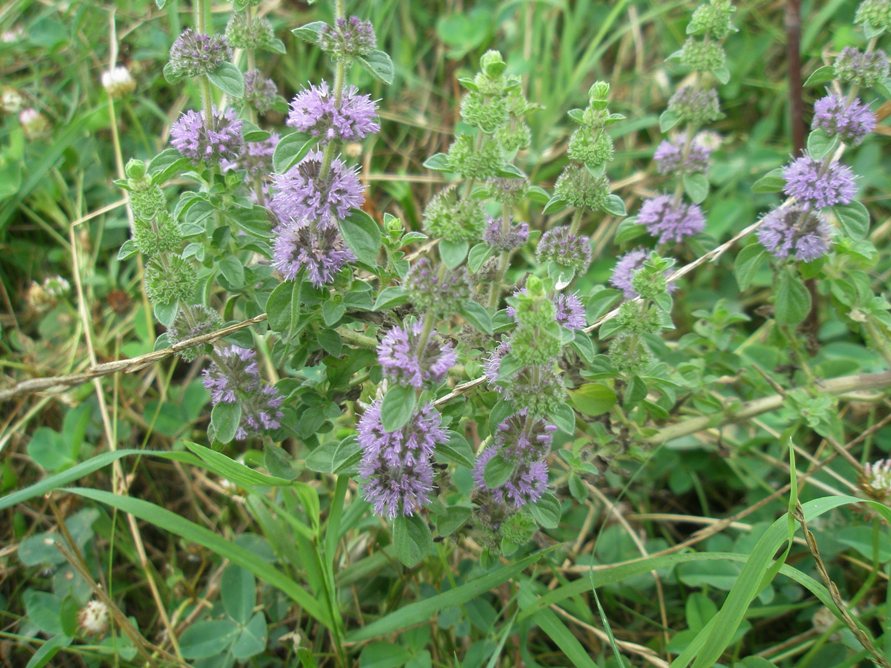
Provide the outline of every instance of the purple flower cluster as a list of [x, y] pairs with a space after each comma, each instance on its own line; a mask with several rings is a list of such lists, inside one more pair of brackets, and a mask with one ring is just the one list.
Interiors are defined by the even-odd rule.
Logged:
[[339, 103], [325, 80], [319, 86], [311, 85], [296, 95], [291, 102], [287, 125], [319, 139], [324, 143], [335, 140], [346, 141], [360, 141], [370, 134], [378, 132], [380, 128], [376, 116], [376, 105], [368, 95], [358, 93], [357, 87], [349, 86], [344, 89]]
[[883, 50], [877, 50], [864, 52], [852, 47], [846, 47], [838, 55], [834, 64], [835, 75], [844, 82], [850, 83], [857, 86], [869, 88], [883, 81], [889, 74], [889, 64], [887, 56]]
[[421, 256], [412, 266], [404, 278], [403, 287], [409, 292], [412, 303], [418, 312], [426, 312], [432, 310], [438, 314], [450, 314], [458, 311], [464, 301], [470, 298], [471, 288], [466, 267], [462, 267], [456, 270], [440, 273], [434, 269], [429, 259]]
[[337, 228], [312, 226], [304, 219], [294, 219], [276, 227], [273, 245], [273, 265], [281, 274], [285, 280], [294, 280], [301, 269], [305, 270], [307, 278], [317, 287], [331, 283], [344, 265], [355, 260], [355, 256], [346, 246]]
[[499, 251], [508, 252], [520, 247], [527, 241], [529, 234], [529, 227], [527, 223], [519, 223], [515, 225], [511, 224], [505, 233], [502, 229], [502, 221], [489, 216], [483, 238], [486, 243]]
[[203, 114], [193, 110], [187, 111], [171, 126], [170, 142], [182, 155], [196, 162], [203, 160], [209, 163], [237, 160], [241, 152], [243, 143], [242, 130], [242, 121], [238, 119], [235, 109], [229, 108], [223, 111], [213, 110], [211, 124], [209, 128]]
[[231, 59], [232, 51], [225, 38], [221, 35], [210, 35], [199, 33], [187, 27], [174, 42], [170, 49], [168, 68], [175, 78], [190, 78], [205, 75], [216, 70], [225, 62]]
[[279, 409], [283, 402], [283, 397], [276, 388], [263, 381], [260, 375], [255, 351], [232, 345], [218, 351], [211, 366], [203, 371], [203, 384], [210, 393], [213, 405], [224, 404], [239, 404], [242, 410], [240, 423], [235, 436], [240, 441], [252, 436], [261, 435], [263, 431], [278, 429], [284, 414]]
[[501, 485], [493, 488], [488, 486], [484, 476], [487, 464], [499, 453], [499, 449], [495, 447], [489, 447], [479, 454], [473, 472], [474, 481], [478, 489], [488, 492], [497, 503], [518, 509], [529, 503], [534, 503], [539, 500], [547, 489], [548, 477], [548, 467], [546, 461], [542, 459], [529, 462], [520, 462], [516, 464], [510, 477]]
[[272, 108], [278, 99], [278, 91], [274, 82], [258, 70], [250, 70], [244, 76], [244, 94], [242, 101], [252, 107], [260, 114], [264, 114]]
[[376, 37], [372, 23], [354, 16], [337, 19], [334, 25], [324, 25], [319, 34], [318, 43], [323, 50], [333, 55], [336, 60], [343, 60], [357, 56], [366, 56], [376, 49]]
[[386, 377], [394, 382], [419, 389], [440, 383], [457, 360], [457, 356], [451, 343], [443, 343], [438, 335], [431, 333], [424, 344], [424, 348], [420, 351], [423, 323], [417, 322], [412, 325], [392, 328], [382, 339], [377, 350], [378, 360]]
[[268, 138], [262, 141], [244, 143], [236, 160], [221, 159], [221, 168], [224, 173], [232, 170], [241, 169], [245, 170], [250, 178], [269, 176], [273, 170], [273, 155], [280, 138], [277, 133], [272, 133]]
[[409, 422], [400, 429], [390, 432], [384, 430], [381, 418], [381, 401], [376, 401], [365, 411], [357, 426], [357, 438], [363, 452], [359, 470], [362, 480], [362, 492], [365, 499], [372, 504], [377, 515], [394, 519], [398, 514], [412, 515], [428, 503], [433, 486], [432, 455], [437, 444], [446, 442], [447, 436], [441, 425], [441, 417], [431, 404], [426, 405], [416, 412]]
[[848, 102], [842, 97], [831, 94], [818, 100], [815, 104], [812, 128], [822, 130], [831, 137], [839, 136], [842, 141], [854, 145], [861, 143], [865, 136], [874, 130], [876, 122], [875, 116], [868, 106], [856, 98]]
[[554, 434], [557, 430], [556, 425], [550, 424], [539, 418], [529, 418], [527, 409], [522, 409], [499, 424], [493, 440], [495, 446], [501, 449], [501, 455], [510, 461], [532, 461], [545, 458], [550, 450]]
[[295, 220], [317, 224], [321, 228], [336, 228], [337, 220], [345, 218], [351, 209], [360, 208], [364, 200], [363, 188], [355, 170], [347, 167], [338, 157], [332, 160], [328, 174], [322, 178], [322, 152], [312, 150], [306, 157], [284, 174], [275, 177], [275, 193], [270, 202], [270, 208], [283, 225]]
[[840, 204], [848, 204], [854, 199], [857, 189], [853, 172], [849, 167], [836, 162], [824, 167], [823, 163], [807, 155], [803, 155], [785, 167], [783, 174], [786, 182], [784, 189], [785, 194], [796, 199], [800, 204], [812, 208], [820, 209]]
[[695, 141], [691, 142], [685, 153], [685, 143], [681, 141], [671, 141], [663, 140], [654, 154], [654, 160], [659, 174], [688, 174], [704, 172], [708, 169], [711, 150]]
[[827, 253], [831, 243], [832, 229], [823, 216], [818, 212], [805, 207], [795, 205], [778, 208], [765, 215], [758, 231], [758, 239], [765, 248], [776, 257], [782, 259], [793, 256], [796, 260], [807, 262], [815, 260]]
[[[567, 329], [575, 331], [583, 329], [586, 325], [586, 315], [584, 306], [580, 298], [575, 294], [558, 293], [552, 300], [555, 310], [555, 318], [556, 322]], [[516, 309], [512, 306], [508, 306], [506, 310], [508, 315], [514, 319], [516, 316]], [[525, 287], [514, 292], [514, 296], [525, 295], [527, 291]]]
[[705, 218], [699, 206], [675, 201], [671, 195], [660, 195], [655, 197], [645, 200], [637, 217], [638, 223], [643, 224], [651, 235], [657, 238], [660, 243], [679, 242], [685, 238], [701, 232], [705, 226]]
[[540, 262], [552, 261], [559, 265], [573, 268], [581, 273], [587, 270], [592, 258], [592, 252], [589, 240], [573, 233], [568, 226], [550, 229], [542, 235], [537, 248], [537, 257]]

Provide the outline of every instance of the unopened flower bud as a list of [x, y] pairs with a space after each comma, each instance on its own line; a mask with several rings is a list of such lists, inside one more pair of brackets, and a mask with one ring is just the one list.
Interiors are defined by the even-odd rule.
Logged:
[[136, 83], [127, 68], [123, 66], [118, 66], [102, 73], [101, 78], [102, 85], [110, 97], [117, 99], [125, 96], [133, 92], [136, 88]]

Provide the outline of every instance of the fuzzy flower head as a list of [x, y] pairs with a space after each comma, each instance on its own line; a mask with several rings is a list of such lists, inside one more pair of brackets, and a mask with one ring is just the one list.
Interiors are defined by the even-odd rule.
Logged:
[[275, 228], [272, 263], [285, 280], [294, 280], [300, 270], [305, 270], [306, 277], [317, 287], [332, 283], [342, 267], [356, 259], [352, 252], [347, 248], [344, 241], [336, 227], [315, 227], [300, 219], [293, 219]]
[[206, 75], [216, 70], [225, 62], [231, 59], [232, 51], [225, 38], [221, 35], [210, 35], [199, 33], [187, 27], [171, 46], [169, 57], [169, 61], [165, 67], [165, 74], [170, 80], [174, 81], [185, 78], [192, 78]]
[[518, 178], [496, 177], [487, 180], [487, 191], [490, 197], [504, 206], [512, 206], [517, 204], [525, 198], [530, 184], [526, 178]]
[[[616, 288], [623, 291], [625, 299], [633, 299], [639, 296], [638, 292], [634, 289], [633, 282], [636, 272], [642, 268], [651, 252], [643, 248], [636, 248], [621, 256], [618, 261], [609, 280], [610, 284]], [[670, 285], [669, 290], [673, 289], [676, 286]]]
[[803, 155], [786, 166], [783, 173], [786, 184], [783, 191], [787, 196], [794, 197], [800, 204], [819, 209], [829, 207], [839, 204], [848, 204], [854, 199], [857, 189], [853, 172], [848, 166], [835, 162], [824, 169], [822, 162], [807, 155]]
[[483, 236], [484, 241], [498, 251], [507, 252], [517, 249], [525, 243], [529, 235], [529, 227], [527, 223], [519, 223], [515, 225], [508, 222], [506, 232], [503, 228], [502, 221], [493, 217], [489, 217]]
[[511, 340], [504, 339], [486, 359], [483, 366], [484, 373], [488, 382], [506, 401], [510, 401], [516, 405], [526, 407], [532, 416], [540, 416], [555, 410], [566, 398], [566, 393], [559, 374], [553, 364], [548, 364], [523, 367], [508, 379], [501, 378], [501, 366], [504, 358], [512, 352]]
[[[553, 297], [554, 317], [557, 323], [569, 330], [577, 331], [582, 329], [587, 325], [584, 305], [577, 294], [558, 293]], [[516, 308], [509, 305], [506, 310], [509, 317], [516, 318]], [[527, 288], [522, 288], [514, 292], [514, 297], [522, 296], [527, 294]]]
[[866, 88], [872, 87], [878, 83], [883, 82], [889, 73], [889, 63], [885, 52], [881, 50], [875, 50], [870, 52], [860, 51], [853, 47], [847, 47], [839, 53], [834, 63], [834, 73], [843, 82]]
[[579, 273], [585, 272], [590, 264], [592, 255], [589, 239], [572, 233], [568, 225], [549, 230], [542, 235], [536, 250], [537, 257], [539, 262], [552, 261], [561, 266], [575, 269]]
[[385, 377], [396, 383], [420, 389], [426, 386], [434, 386], [440, 383], [458, 359], [451, 343], [446, 343], [434, 332], [429, 333], [421, 351], [423, 324], [419, 321], [412, 325], [391, 328], [381, 341], [377, 348], [378, 359]]
[[423, 215], [423, 225], [425, 230], [430, 236], [439, 238], [449, 241], [465, 241], [474, 242], [479, 240], [486, 222], [485, 213], [478, 199], [459, 197], [454, 187], [449, 187], [436, 194], [428, 203]]
[[868, 106], [855, 97], [849, 104], [844, 98], [831, 94], [818, 100], [814, 106], [814, 115], [811, 128], [821, 130], [831, 137], [838, 136], [843, 142], [854, 145], [861, 143], [865, 136], [874, 130], [876, 122], [875, 116]]
[[692, 86], [686, 86], [679, 89], [670, 99], [668, 105], [668, 110], [676, 114], [680, 121], [696, 125], [702, 125], [719, 120], [723, 115], [720, 110], [718, 95], [716, 89], [699, 89]]
[[243, 102], [254, 109], [260, 114], [264, 114], [270, 110], [275, 104], [278, 99], [278, 92], [275, 83], [269, 78], [257, 70], [250, 70], [244, 76], [244, 95], [242, 99]]
[[877, 32], [891, 29], [891, 0], [863, 0], [858, 7], [855, 17], [855, 22], [864, 26], [873, 32]]
[[574, 207], [589, 209], [593, 211], [604, 211], [610, 195], [610, 185], [608, 180], [604, 175], [596, 176], [583, 164], [569, 164], [558, 177], [554, 191], [555, 196]]
[[815, 260], [827, 253], [830, 247], [832, 231], [825, 219], [819, 212], [797, 205], [778, 208], [765, 215], [758, 231], [758, 238], [764, 248], [774, 256], [781, 259], [791, 257], [797, 260], [807, 262]]
[[245, 170], [250, 178], [262, 178], [271, 174], [273, 170], [273, 164], [272, 160], [274, 152], [280, 138], [277, 133], [273, 133], [264, 140], [253, 142], [245, 142], [236, 160], [221, 160], [221, 167], [223, 172], [239, 169]]
[[425, 256], [417, 260], [405, 276], [403, 286], [409, 294], [411, 303], [419, 313], [432, 310], [437, 316], [444, 316], [458, 312], [465, 301], [470, 299], [471, 287], [466, 267], [461, 267], [455, 270], [447, 270], [440, 274]]
[[661, 195], [645, 200], [637, 217], [638, 223], [643, 224], [651, 235], [657, 238], [659, 243], [680, 242], [685, 238], [701, 232], [705, 226], [705, 218], [699, 206], [694, 204], [676, 203], [671, 195]]
[[77, 617], [78, 625], [85, 635], [102, 636], [108, 631], [109, 625], [109, 610], [106, 604], [98, 600], [94, 599], [88, 602], [79, 612]]
[[355, 86], [346, 86], [339, 103], [324, 80], [319, 86], [311, 85], [297, 94], [291, 102], [287, 125], [319, 139], [324, 143], [337, 140], [349, 142], [360, 141], [369, 135], [378, 132], [380, 128], [376, 117], [377, 107], [368, 95], [360, 94]]
[[685, 154], [683, 140], [677, 140], [673, 141], [663, 140], [654, 154], [654, 159], [658, 173], [663, 175], [668, 174], [689, 174], [705, 172], [708, 168], [711, 151], [698, 141], [691, 142]]
[[277, 389], [263, 381], [260, 375], [255, 351], [234, 345], [218, 351], [213, 363], [203, 373], [203, 382], [206, 389], [210, 392], [213, 405], [224, 404], [239, 404], [241, 408], [241, 420], [235, 435], [236, 439], [243, 440], [251, 436], [261, 435], [264, 431], [278, 429], [284, 414], [280, 409], [284, 399]]
[[529, 462], [546, 457], [550, 450], [554, 434], [557, 430], [557, 426], [547, 422], [542, 418], [529, 418], [528, 411], [526, 408], [507, 418], [498, 425], [493, 441], [494, 447], [499, 448], [502, 456], [509, 461], [516, 462]]
[[136, 88], [136, 83], [127, 68], [123, 66], [118, 66], [102, 73], [101, 78], [102, 85], [110, 97], [117, 99], [125, 96], [133, 92]]
[[489, 493], [497, 503], [517, 509], [539, 500], [546, 490], [548, 481], [548, 467], [546, 462], [542, 459], [516, 464], [509, 478], [499, 486], [490, 487], [484, 478], [487, 465], [499, 454], [498, 448], [488, 447], [478, 457], [474, 468], [473, 475], [477, 489]]
[[385, 431], [381, 418], [381, 401], [376, 401], [365, 411], [357, 427], [357, 439], [363, 453], [359, 468], [363, 496], [373, 506], [375, 514], [393, 519], [399, 514], [412, 515], [428, 503], [433, 486], [433, 472], [431, 460], [436, 445], [447, 441], [447, 436], [441, 425], [441, 417], [431, 404], [425, 405], [416, 412], [405, 426], [392, 432]]
[[275, 40], [274, 30], [268, 19], [247, 14], [243, 12], [236, 12], [230, 18], [227, 24], [225, 34], [227, 41], [233, 48], [255, 50], [267, 47]]
[[884, 502], [891, 497], [891, 459], [883, 459], [865, 465], [860, 481], [861, 487], [867, 495], [877, 500]]
[[[222, 327], [222, 320], [218, 312], [204, 305], [198, 304], [191, 306], [188, 312], [184, 309], [179, 309], [173, 321], [167, 330], [168, 339], [174, 344], [181, 343], [199, 336], [209, 334]], [[212, 350], [212, 344], [202, 344], [178, 350], [177, 355], [187, 362], [193, 361], [202, 354], [209, 354]]]
[[173, 125], [170, 132], [170, 142], [182, 155], [196, 162], [203, 161], [210, 163], [218, 163], [224, 160], [236, 160], [241, 152], [243, 143], [242, 130], [242, 122], [231, 107], [223, 111], [213, 110], [210, 128], [203, 114], [193, 110], [185, 112]]
[[275, 192], [269, 205], [282, 224], [295, 220], [314, 221], [322, 228], [336, 228], [337, 220], [344, 219], [352, 209], [361, 207], [364, 200], [363, 189], [355, 170], [350, 168], [339, 158], [333, 159], [327, 176], [322, 178], [321, 171], [323, 158], [321, 151], [310, 151], [303, 160], [285, 173], [275, 177]]
[[334, 25], [325, 25], [319, 33], [318, 44], [321, 49], [329, 54], [337, 61], [345, 61], [355, 57], [365, 57], [375, 50], [377, 45], [374, 29], [370, 21], [363, 20], [355, 16], [347, 18], [338, 18]]

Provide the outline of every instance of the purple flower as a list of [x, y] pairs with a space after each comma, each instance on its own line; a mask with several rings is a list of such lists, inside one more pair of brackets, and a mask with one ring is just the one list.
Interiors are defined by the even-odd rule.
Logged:
[[834, 64], [835, 75], [843, 82], [850, 83], [857, 86], [869, 88], [882, 81], [888, 76], [889, 68], [888, 58], [883, 50], [876, 50], [869, 52], [863, 52], [853, 47], [845, 47], [837, 57]]
[[170, 79], [190, 78], [205, 75], [216, 70], [225, 62], [231, 59], [232, 51], [223, 35], [209, 35], [195, 32], [190, 28], [186, 28], [174, 42], [170, 49], [168, 65], [165, 69], [165, 74], [171, 75]]
[[559, 265], [574, 268], [580, 273], [586, 271], [591, 261], [592, 253], [589, 239], [573, 234], [568, 226], [550, 229], [542, 235], [536, 251], [539, 262], [552, 261]]
[[294, 280], [300, 270], [304, 269], [309, 280], [317, 287], [332, 283], [336, 275], [344, 265], [357, 259], [346, 246], [337, 228], [328, 227], [324, 228], [311, 226], [304, 220], [295, 219], [285, 224], [277, 226], [274, 231], [273, 254], [272, 264], [281, 274], [285, 280]]
[[291, 108], [286, 124], [319, 139], [324, 143], [334, 140], [349, 141], [360, 141], [370, 134], [378, 132], [380, 128], [376, 118], [376, 105], [368, 95], [359, 94], [355, 86], [345, 87], [339, 105], [330, 89], [324, 80], [318, 87], [311, 85], [296, 95], [290, 104]]
[[464, 301], [470, 298], [471, 288], [466, 267], [461, 267], [456, 270], [446, 270], [441, 274], [433, 268], [431, 262], [425, 257], [420, 257], [407, 273], [403, 281], [403, 286], [409, 294], [412, 304], [418, 312], [426, 312], [431, 310], [440, 315], [450, 314], [459, 311]]
[[546, 461], [540, 460], [518, 463], [510, 477], [502, 485], [492, 488], [487, 485], [484, 475], [487, 464], [499, 453], [498, 448], [490, 447], [479, 454], [473, 472], [474, 480], [478, 489], [489, 492], [495, 501], [501, 504], [519, 508], [529, 503], [534, 503], [540, 499], [546, 490], [548, 481], [548, 467]]
[[699, 233], [704, 229], [705, 221], [704, 216], [699, 206], [675, 201], [671, 195], [660, 195], [655, 197], [645, 200], [638, 215], [638, 222], [646, 227], [651, 235], [657, 238], [660, 243], [679, 242], [686, 237]]
[[272, 133], [266, 140], [244, 143], [237, 159], [229, 161], [225, 159], [221, 161], [221, 168], [224, 173], [232, 170], [241, 169], [245, 170], [250, 178], [269, 176], [273, 170], [272, 156], [280, 138], [277, 133]]
[[483, 366], [484, 374], [489, 382], [494, 385], [499, 382], [500, 370], [500, 366], [505, 356], [509, 354], [511, 346], [509, 339], [503, 339], [484, 361]]
[[255, 351], [232, 345], [218, 351], [211, 366], [203, 371], [203, 384], [210, 393], [213, 405], [224, 404], [239, 404], [241, 408], [241, 421], [234, 437], [239, 440], [260, 435], [265, 431], [279, 428], [283, 415], [280, 407], [284, 399], [276, 388], [264, 382], [260, 375]]
[[626, 299], [635, 299], [639, 294], [634, 289], [632, 283], [634, 275], [643, 265], [650, 252], [643, 248], [638, 248], [630, 251], [620, 257], [609, 280], [610, 284], [623, 292]]
[[304, 159], [285, 173], [275, 177], [275, 192], [269, 206], [282, 224], [293, 220], [312, 221], [324, 228], [336, 228], [338, 219], [344, 219], [352, 208], [360, 208], [364, 200], [364, 193], [356, 171], [347, 167], [338, 157], [332, 161], [328, 175], [323, 179], [321, 175], [322, 155], [321, 151], [310, 151]]
[[420, 389], [426, 385], [430, 386], [440, 383], [458, 359], [451, 343], [444, 343], [434, 331], [429, 334], [423, 350], [418, 350], [423, 329], [422, 323], [417, 322], [411, 326], [391, 328], [377, 347], [378, 360], [386, 377], [394, 382]]
[[708, 168], [711, 151], [696, 141], [691, 141], [685, 156], [684, 153], [684, 141], [678, 141], [672, 142], [666, 140], [661, 142], [654, 155], [654, 159], [659, 174], [689, 174], [701, 172], [705, 172]]
[[[579, 297], [575, 294], [570, 294], [558, 293], [552, 300], [555, 310], [555, 319], [557, 323], [566, 328], [573, 331], [583, 329], [586, 325], [586, 316], [584, 306]], [[506, 310], [507, 314], [511, 317], [516, 319], [516, 309], [512, 306], [508, 306]], [[527, 294], [526, 288], [515, 290], [514, 297]]]
[[427, 404], [417, 411], [406, 425], [400, 429], [390, 432], [385, 431], [381, 419], [381, 401], [376, 401], [365, 411], [357, 426], [357, 438], [362, 451], [362, 458], [359, 469], [362, 480], [363, 497], [373, 505], [376, 514], [392, 518], [398, 514], [411, 515], [428, 503], [433, 481], [432, 456], [437, 444], [446, 442], [447, 436], [442, 428], [441, 417], [431, 404]]
[[242, 133], [242, 121], [238, 119], [234, 109], [229, 108], [224, 111], [213, 110], [211, 127], [207, 126], [204, 115], [194, 110], [187, 111], [172, 125], [170, 133], [170, 142], [182, 155], [196, 162], [203, 160], [211, 163], [237, 159], [242, 149], [243, 142]]
[[494, 447], [500, 448], [501, 456], [510, 461], [531, 461], [545, 458], [550, 450], [554, 432], [558, 429], [556, 425], [550, 424], [541, 418], [528, 418], [528, 410], [524, 408], [500, 423], [494, 436]]
[[758, 231], [758, 239], [765, 248], [776, 257], [782, 259], [793, 257], [798, 260], [807, 262], [815, 260], [827, 253], [831, 243], [832, 229], [820, 212], [796, 205], [778, 208], [765, 215]]
[[520, 247], [525, 243], [529, 235], [529, 227], [527, 223], [521, 223], [514, 225], [509, 223], [506, 233], [502, 229], [502, 221], [492, 217], [488, 217], [487, 226], [484, 232], [484, 241], [498, 251], [508, 252]]
[[783, 173], [786, 183], [784, 190], [785, 194], [810, 207], [819, 209], [840, 204], [849, 204], [854, 198], [857, 190], [854, 175], [850, 168], [836, 162], [824, 168], [823, 163], [806, 154], [786, 166]]
[[244, 76], [244, 94], [242, 101], [252, 107], [260, 114], [264, 114], [272, 108], [278, 99], [278, 92], [275, 83], [269, 78], [257, 70], [250, 70]]
[[694, 125], [701, 125], [719, 120], [722, 116], [720, 109], [719, 98], [716, 89], [699, 89], [693, 86], [684, 86], [673, 94], [668, 103], [668, 110], [675, 114], [681, 121], [688, 122]]
[[865, 136], [874, 130], [876, 122], [875, 116], [868, 106], [856, 98], [849, 103], [843, 98], [830, 94], [815, 102], [812, 129], [822, 129], [830, 137], [839, 136], [842, 141], [854, 145], [861, 143]]
[[345, 60], [355, 56], [363, 57], [368, 55], [376, 49], [376, 36], [371, 22], [352, 16], [348, 19], [339, 17], [333, 26], [325, 24], [319, 34], [318, 43], [321, 49], [332, 54], [336, 60]]

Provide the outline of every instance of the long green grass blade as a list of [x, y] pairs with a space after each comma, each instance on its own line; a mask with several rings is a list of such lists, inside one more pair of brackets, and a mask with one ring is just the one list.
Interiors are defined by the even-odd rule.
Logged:
[[592, 660], [584, 647], [554, 612], [548, 609], [539, 611], [530, 619], [549, 636], [576, 668], [598, 668], [597, 664]]

